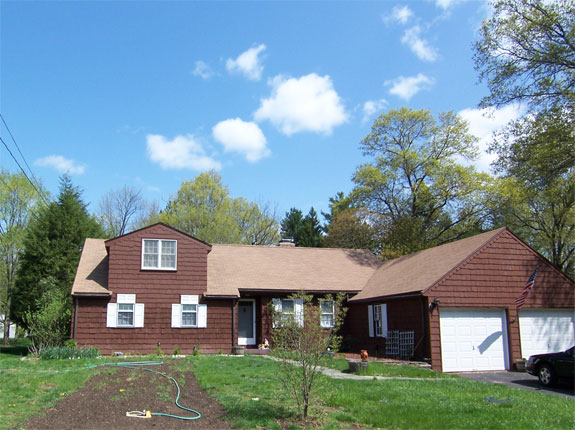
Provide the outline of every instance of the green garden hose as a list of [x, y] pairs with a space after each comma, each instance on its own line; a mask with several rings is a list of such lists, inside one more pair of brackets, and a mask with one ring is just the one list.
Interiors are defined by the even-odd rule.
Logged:
[[[179, 404], [179, 400], [181, 392], [179, 384], [173, 377], [152, 369], [143, 366], [154, 366], [164, 364], [160, 361], [140, 361], [138, 362], [105, 363], [100, 365], [101, 366], [119, 367], [133, 369], [139, 369], [160, 375], [172, 381], [176, 385], [177, 391], [177, 395], [175, 401], [176, 406], [181, 409], [194, 413], [197, 416], [186, 417], [163, 413], [150, 413], [153, 416], [162, 416], [184, 420], [195, 420], [201, 418], [200, 412], [190, 408], [185, 407]], [[130, 416], [140, 416], [145, 417], [150, 414], [145, 411], [132, 411]]]

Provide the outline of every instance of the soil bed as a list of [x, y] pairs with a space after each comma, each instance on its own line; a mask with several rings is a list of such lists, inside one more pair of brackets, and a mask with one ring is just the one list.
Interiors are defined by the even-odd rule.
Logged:
[[196, 420], [183, 420], [167, 417], [157, 416], [147, 419], [127, 417], [125, 412], [136, 410], [148, 410], [154, 413], [165, 413], [180, 416], [196, 416], [192, 413], [178, 408], [174, 403], [178, 391], [173, 382], [159, 375], [140, 369], [117, 368], [117, 370], [99, 374], [90, 379], [84, 387], [59, 401], [54, 408], [47, 410], [44, 416], [34, 418], [22, 424], [25, 429], [145, 429], [149, 428], [174, 429], [229, 429], [231, 425], [224, 419], [225, 413], [223, 407], [202, 390], [191, 371], [184, 371], [173, 369], [178, 362], [149, 367], [173, 377], [178, 381], [181, 391], [179, 402], [182, 406], [197, 410], [201, 413], [201, 418]]

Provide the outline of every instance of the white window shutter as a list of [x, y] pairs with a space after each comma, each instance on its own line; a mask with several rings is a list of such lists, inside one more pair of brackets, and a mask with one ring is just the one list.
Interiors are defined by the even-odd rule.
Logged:
[[374, 337], [374, 324], [373, 311], [373, 307], [372, 305], [368, 305], [368, 315], [369, 333], [369, 337]]
[[199, 296], [197, 295], [181, 295], [181, 304], [185, 304], [196, 305], [199, 303]]
[[272, 299], [272, 300], [274, 312], [272, 324], [273, 328], [277, 328], [279, 326], [278, 321], [280, 320], [281, 316], [282, 305], [281, 304], [281, 299], [276, 298]]
[[181, 328], [181, 319], [182, 305], [180, 304], [172, 304], [172, 316], [171, 327], [174, 328]]
[[381, 315], [382, 333], [382, 337], [387, 337], [388, 328], [387, 319], [387, 305], [382, 303], [381, 308]]
[[207, 326], [207, 305], [203, 304], [199, 304], [197, 310], [197, 323], [198, 321], [197, 327], [200, 328], [206, 328]]
[[107, 314], [106, 327], [114, 328], [117, 327], [117, 304], [115, 303], [108, 303], [107, 308]]
[[134, 316], [134, 326], [135, 328], [139, 328], [144, 327], [144, 304], [135, 304], [134, 307], [135, 307]]
[[295, 314], [295, 318], [297, 323], [300, 327], [303, 327], [304, 323], [304, 315], [303, 302], [301, 298], [296, 298], [294, 301]]

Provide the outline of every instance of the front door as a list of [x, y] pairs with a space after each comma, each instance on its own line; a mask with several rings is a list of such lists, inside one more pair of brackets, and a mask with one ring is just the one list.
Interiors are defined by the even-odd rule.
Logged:
[[256, 304], [254, 299], [247, 299], [243, 300], [240, 300], [238, 304], [238, 345], [256, 345], [256, 332], [255, 328], [256, 312], [255, 313]]

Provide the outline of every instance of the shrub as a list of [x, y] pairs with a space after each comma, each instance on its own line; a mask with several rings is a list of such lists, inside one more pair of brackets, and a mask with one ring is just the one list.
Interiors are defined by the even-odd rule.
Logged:
[[38, 354], [40, 358], [44, 360], [65, 359], [84, 359], [95, 358], [100, 355], [100, 351], [96, 348], [92, 347], [88, 347], [78, 348], [67, 346], [59, 346], [55, 347], [47, 347], [41, 348]]

